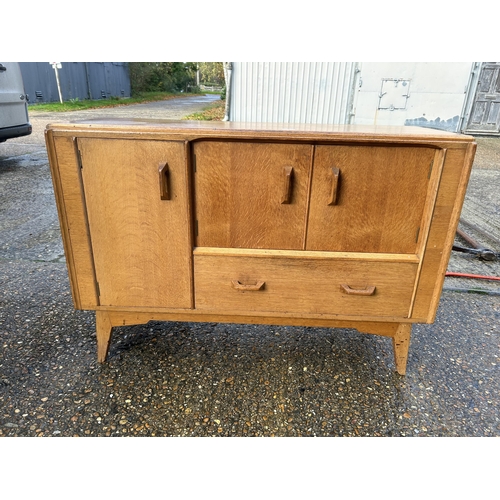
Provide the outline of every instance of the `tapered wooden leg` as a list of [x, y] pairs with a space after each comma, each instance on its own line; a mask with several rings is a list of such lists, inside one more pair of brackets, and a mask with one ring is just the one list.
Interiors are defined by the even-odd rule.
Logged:
[[405, 375], [409, 348], [410, 343], [411, 329], [412, 325], [409, 323], [401, 323], [398, 327], [393, 337], [392, 337], [396, 370], [400, 375]]
[[96, 311], [96, 323], [97, 345], [97, 354], [98, 362], [102, 363], [106, 361], [107, 356], [111, 340], [112, 328], [112, 324], [108, 312], [104, 311]]

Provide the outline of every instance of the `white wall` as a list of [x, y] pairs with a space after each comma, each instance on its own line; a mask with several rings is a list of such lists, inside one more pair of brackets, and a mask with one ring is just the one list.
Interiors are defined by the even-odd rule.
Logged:
[[[428, 126], [453, 131], [459, 131], [460, 121], [463, 115], [473, 63], [381, 63], [371, 62], [358, 64], [359, 71], [356, 76], [351, 123], [377, 125], [413, 125]], [[395, 95], [399, 92], [401, 94], [409, 87], [409, 96], [405, 104], [405, 109], [378, 109], [387, 105], [392, 99], [401, 103], [404, 99]], [[393, 95], [389, 95], [391, 91], [390, 82], [386, 82], [384, 87], [389, 93], [381, 98], [383, 79], [401, 79], [408, 82], [405, 88], [400, 81], [398, 89], [392, 89]]]
[[231, 100], [230, 121], [289, 123], [345, 123], [348, 115], [355, 63], [310, 62], [266, 63], [255, 62], [251, 63], [236, 62], [232, 64]]
[[[235, 62], [232, 69], [230, 120], [251, 122], [343, 124], [396, 125], [417, 125], [453, 131], [460, 131], [473, 66], [472, 62], [444, 63], [379, 63], [375, 62], [349, 63], [320, 62], [284, 63], [249, 63]], [[397, 87], [395, 82], [386, 82], [383, 88], [389, 92], [380, 99], [384, 79], [399, 80]], [[409, 88], [409, 98], [401, 97]], [[396, 105], [394, 110], [389, 107], [393, 100]], [[405, 109], [398, 109], [403, 104]]]

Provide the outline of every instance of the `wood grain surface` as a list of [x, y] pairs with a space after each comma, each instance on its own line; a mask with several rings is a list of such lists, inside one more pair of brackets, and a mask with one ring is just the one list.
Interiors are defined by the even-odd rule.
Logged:
[[147, 322], [151, 319], [343, 327], [392, 337], [397, 372], [405, 374], [412, 322], [433, 322], [476, 148], [473, 137], [414, 127], [326, 126], [318, 125], [219, 123], [114, 120], [50, 125], [45, 134], [73, 297], [76, 307], [97, 310], [98, 361], [105, 361], [113, 326]]
[[[355, 317], [370, 316], [407, 318], [415, 281], [417, 265], [409, 263], [373, 262], [343, 260], [289, 259], [285, 256], [271, 259], [264, 257], [228, 257], [195, 255], [195, 304], [197, 309], [212, 310], [232, 310], [241, 312], [260, 311], [277, 312], [338, 314]], [[375, 287], [375, 292], [370, 296], [347, 294], [342, 285], [359, 290]], [[248, 287], [264, 281], [263, 286], [256, 290], [247, 291], [234, 289], [231, 283], [235, 280]]]
[[[429, 181], [428, 177], [435, 150], [430, 148], [389, 147], [377, 146], [317, 146], [315, 153], [306, 249], [311, 250], [361, 252], [416, 253], [418, 233], [424, 213], [424, 207]], [[340, 171], [336, 193], [336, 204], [331, 204], [332, 167]]]
[[[82, 172], [96, 274], [100, 292], [100, 305], [191, 307], [192, 299], [191, 259], [192, 255], [185, 149], [183, 142], [136, 141], [97, 139], [79, 139], [78, 143], [83, 165]], [[159, 182], [158, 171], [160, 162], [169, 163], [170, 200], [162, 200]]]
[[[196, 246], [284, 249], [303, 249], [309, 180], [312, 156], [312, 145], [227, 142], [210, 142], [204, 141], [193, 144], [193, 151], [196, 159], [195, 186], [196, 214], [198, 234], [196, 240]], [[285, 180], [286, 167], [293, 167], [293, 175]], [[285, 184], [287, 203], [282, 203]]]
[[74, 304], [77, 309], [93, 309], [100, 304], [97, 293], [93, 258], [91, 247], [84, 194], [82, 186], [81, 173], [76, 146], [76, 141], [70, 137], [54, 137], [49, 131], [46, 135], [46, 140], [49, 156], [54, 189], [66, 259]]

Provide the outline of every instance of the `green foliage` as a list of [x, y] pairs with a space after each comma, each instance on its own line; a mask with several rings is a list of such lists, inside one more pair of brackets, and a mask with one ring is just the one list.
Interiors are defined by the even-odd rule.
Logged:
[[201, 82], [208, 86], [217, 85], [224, 85], [225, 81], [223, 63], [221, 62], [199, 62], [198, 66], [200, 73], [200, 82]]
[[199, 90], [196, 86], [196, 73], [199, 69], [200, 82], [208, 82], [212, 85], [225, 85], [223, 62], [130, 62], [129, 66], [132, 96], [139, 92], [152, 92], [156, 91], [173, 92], [198, 92]]
[[43, 111], [55, 112], [74, 111], [86, 109], [112, 107], [123, 105], [164, 100], [178, 97], [179, 93], [153, 92], [140, 92], [130, 98], [119, 98], [114, 96], [107, 99], [87, 100], [72, 99], [63, 103], [58, 102], [48, 103], [33, 103], [29, 105], [29, 112]]
[[129, 66], [132, 96], [139, 92], [152, 92], [156, 91], [169, 92], [191, 92], [196, 85], [196, 63], [188, 62], [130, 62]]

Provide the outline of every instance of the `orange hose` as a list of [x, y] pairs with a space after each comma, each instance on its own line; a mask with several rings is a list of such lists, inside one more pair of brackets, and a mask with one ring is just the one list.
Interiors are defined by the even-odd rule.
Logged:
[[446, 272], [444, 276], [453, 277], [473, 278], [477, 279], [494, 280], [500, 281], [500, 277], [488, 276], [479, 275], [463, 273], [450, 272]]

